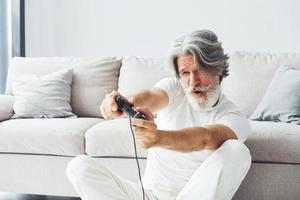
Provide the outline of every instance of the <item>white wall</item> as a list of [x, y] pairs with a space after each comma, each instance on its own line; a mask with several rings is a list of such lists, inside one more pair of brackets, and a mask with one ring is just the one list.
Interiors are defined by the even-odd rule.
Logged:
[[300, 52], [300, 1], [295, 0], [180, 0], [74, 0], [26, 0], [26, 56], [81, 56], [128, 55], [160, 57], [164, 56], [171, 42], [180, 35], [196, 29], [210, 29], [217, 33], [219, 39], [223, 41], [224, 47], [227, 52], [231, 52], [235, 50], [283, 52]]

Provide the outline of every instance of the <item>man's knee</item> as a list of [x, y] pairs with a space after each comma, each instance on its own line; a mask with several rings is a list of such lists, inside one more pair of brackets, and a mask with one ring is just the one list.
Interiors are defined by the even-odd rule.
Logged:
[[223, 149], [227, 156], [226, 157], [237, 161], [245, 164], [245, 165], [250, 167], [251, 163], [251, 155], [249, 150], [247, 146], [243, 143], [237, 140], [232, 139], [225, 141], [220, 147], [220, 149]]
[[93, 163], [92, 158], [86, 155], [78, 155], [69, 162], [67, 166], [66, 171], [67, 176], [69, 179], [73, 179], [75, 178], [82, 179], [80, 178], [87, 176], [84, 174], [86, 174], [89, 167]]

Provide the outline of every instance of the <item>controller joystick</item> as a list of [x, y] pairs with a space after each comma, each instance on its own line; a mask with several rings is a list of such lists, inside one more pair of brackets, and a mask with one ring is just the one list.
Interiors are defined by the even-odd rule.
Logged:
[[146, 117], [140, 112], [138, 112], [134, 110], [132, 105], [123, 97], [121, 95], [117, 95], [115, 98], [115, 100], [118, 106], [118, 110], [122, 112], [124, 112], [129, 115], [129, 116], [133, 118], [146, 119]]

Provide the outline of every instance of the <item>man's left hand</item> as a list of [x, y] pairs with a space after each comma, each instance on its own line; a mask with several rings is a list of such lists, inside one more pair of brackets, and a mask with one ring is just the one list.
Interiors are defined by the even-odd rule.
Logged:
[[146, 118], [146, 120], [134, 118], [131, 118], [131, 123], [133, 131], [134, 132], [137, 143], [143, 148], [149, 148], [154, 146], [158, 143], [159, 137], [159, 136], [156, 123], [154, 121], [153, 115], [150, 111], [150, 110], [144, 107], [145, 108], [136, 108], [136, 111], [141, 112]]

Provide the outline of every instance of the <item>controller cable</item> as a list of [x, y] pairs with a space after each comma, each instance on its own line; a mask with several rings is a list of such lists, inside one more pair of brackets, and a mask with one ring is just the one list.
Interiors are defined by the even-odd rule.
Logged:
[[138, 158], [137, 153], [136, 143], [134, 133], [132, 129], [131, 118], [129, 115], [129, 119], [130, 127], [133, 139], [135, 154], [135, 158], [137, 163], [138, 171], [139, 178], [142, 189], [143, 196], [143, 200], [145, 200], [145, 194], [148, 200], [149, 198], [145, 193], [144, 188], [141, 177], [140, 167]]

